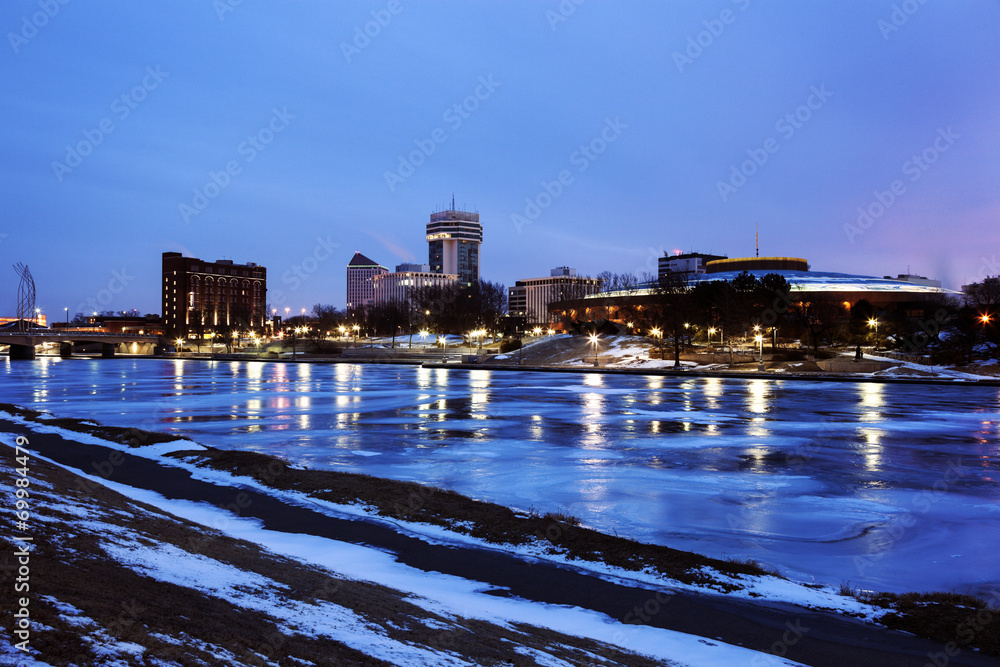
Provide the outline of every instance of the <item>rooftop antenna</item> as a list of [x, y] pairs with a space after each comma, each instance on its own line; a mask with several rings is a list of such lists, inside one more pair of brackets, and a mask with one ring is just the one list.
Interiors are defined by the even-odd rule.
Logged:
[[452, 210], [456, 210], [455, 207], [455, 200], [454, 193], [453, 191], [451, 211]]
[[756, 241], [756, 254], [755, 256], [759, 258], [759, 222], [757, 222]]

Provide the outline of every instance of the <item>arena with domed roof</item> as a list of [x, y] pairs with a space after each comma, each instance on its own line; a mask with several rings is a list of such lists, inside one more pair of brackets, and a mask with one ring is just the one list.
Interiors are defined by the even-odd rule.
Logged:
[[[704, 282], [722, 281], [731, 282], [744, 272], [759, 279], [769, 274], [778, 274], [787, 281], [790, 289], [788, 297], [792, 303], [805, 304], [823, 301], [835, 301], [848, 314], [858, 301], [867, 301], [876, 311], [901, 309], [909, 316], [921, 317], [928, 303], [940, 303], [945, 297], [960, 296], [960, 292], [942, 288], [940, 281], [909, 274], [879, 277], [811, 270], [807, 259], [779, 256], [734, 258], [689, 253], [661, 258], [659, 274], [661, 279], [671, 272], [680, 276], [692, 287]], [[604, 291], [571, 301], [557, 302], [550, 305], [550, 315], [553, 319], [591, 312], [595, 308], [612, 307], [604, 312], [613, 313], [625, 303], [643, 304], [653, 298], [657, 285], [648, 283], [626, 291]], [[682, 271], [670, 266], [682, 266]]]

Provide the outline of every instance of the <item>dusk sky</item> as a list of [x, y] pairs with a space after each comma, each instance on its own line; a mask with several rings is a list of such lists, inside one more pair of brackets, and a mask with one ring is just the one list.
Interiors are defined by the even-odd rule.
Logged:
[[39, 306], [53, 319], [95, 309], [159, 312], [161, 252], [266, 265], [271, 306], [295, 311], [319, 303], [345, 306], [345, 266], [357, 250], [391, 269], [399, 262], [428, 262], [424, 231], [430, 213], [450, 206], [479, 212], [484, 229], [482, 277], [508, 285], [567, 264], [582, 273], [656, 271], [656, 257], [675, 250], [753, 256], [755, 228], [760, 226], [760, 254], [805, 257], [814, 269], [878, 276], [911, 272], [943, 280], [950, 288], [1000, 272], [1000, 5], [995, 0], [806, 2], [723, 0], [688, 2], [406, 2], [239, 1], [115, 2], [8, 0], [0, 8], [5, 44], [1, 47], [0, 316], [15, 315], [17, 278], [10, 265], [24, 261], [35, 276]]

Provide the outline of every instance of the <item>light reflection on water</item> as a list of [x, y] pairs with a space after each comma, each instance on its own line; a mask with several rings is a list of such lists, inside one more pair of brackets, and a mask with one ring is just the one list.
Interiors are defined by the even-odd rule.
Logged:
[[[913, 588], [918, 581], [975, 586], [1000, 579], [989, 545], [1000, 542], [996, 519], [1000, 514], [1000, 392], [993, 388], [797, 382], [784, 380], [526, 373], [383, 366], [133, 360], [43, 360], [0, 364], [5, 401], [111, 424], [172, 430], [208, 445], [274, 453], [314, 468], [346, 469], [428, 483], [518, 507], [566, 511], [599, 528], [716, 555], [748, 555], [801, 574], [892, 589]], [[906, 514], [914, 517], [915, 525], [860, 573], [852, 560], [873, 548], [867, 537]], [[940, 486], [949, 465], [960, 471], [925, 509], [917, 500]]]

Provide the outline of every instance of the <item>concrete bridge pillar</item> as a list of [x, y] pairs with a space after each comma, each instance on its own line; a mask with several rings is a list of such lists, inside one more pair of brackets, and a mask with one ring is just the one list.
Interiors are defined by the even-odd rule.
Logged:
[[69, 342], [60, 342], [59, 346], [60, 357], [64, 358], [68, 358], [72, 356], [73, 343]]
[[11, 344], [9, 347], [9, 356], [11, 360], [17, 359], [28, 360], [35, 359], [35, 349], [33, 345], [23, 345]]
[[101, 350], [103, 358], [112, 358], [115, 356], [116, 344], [108, 343], [101, 343]]

